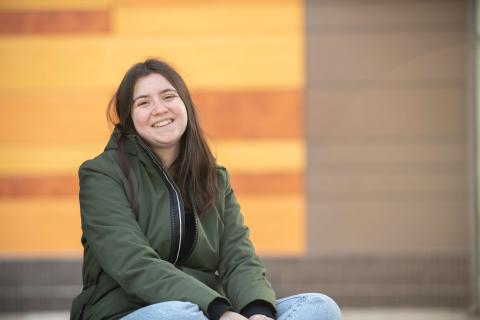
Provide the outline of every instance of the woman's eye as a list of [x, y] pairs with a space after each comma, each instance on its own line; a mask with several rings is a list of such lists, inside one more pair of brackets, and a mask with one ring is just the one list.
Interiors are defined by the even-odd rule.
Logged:
[[168, 95], [163, 98], [166, 100], [170, 100], [176, 97], [175, 95]]
[[145, 106], [149, 103], [146, 101], [142, 101], [138, 103], [138, 106]]

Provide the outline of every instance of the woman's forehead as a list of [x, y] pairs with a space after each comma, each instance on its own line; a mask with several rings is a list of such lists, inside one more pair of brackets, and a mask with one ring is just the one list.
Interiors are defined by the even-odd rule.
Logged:
[[162, 91], [176, 91], [173, 85], [162, 75], [158, 73], [152, 73], [142, 77], [137, 80], [134, 87], [134, 97], [138, 95], [149, 94], [153, 94]]

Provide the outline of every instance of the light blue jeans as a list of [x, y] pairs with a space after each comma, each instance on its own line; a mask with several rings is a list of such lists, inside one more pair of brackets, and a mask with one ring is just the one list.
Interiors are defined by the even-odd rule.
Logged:
[[[277, 320], [341, 320], [341, 313], [337, 304], [329, 297], [325, 295], [317, 293], [308, 293], [306, 294], [301, 294], [288, 297], [277, 300]], [[176, 301], [170, 301], [155, 304], [141, 308], [122, 318], [122, 320], [169, 320], [173, 319], [178, 320], [208, 320], [198, 306], [192, 303]]]

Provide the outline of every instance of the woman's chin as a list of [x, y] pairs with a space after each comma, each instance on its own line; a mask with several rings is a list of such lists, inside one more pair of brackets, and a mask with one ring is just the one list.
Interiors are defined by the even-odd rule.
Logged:
[[180, 140], [168, 140], [165, 139], [161, 140], [157, 140], [153, 142], [150, 146], [154, 149], [158, 150], [161, 149], [171, 149], [177, 147], [179, 144]]

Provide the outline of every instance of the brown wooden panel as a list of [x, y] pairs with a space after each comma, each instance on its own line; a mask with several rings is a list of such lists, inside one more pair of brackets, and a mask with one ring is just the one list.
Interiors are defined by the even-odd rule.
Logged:
[[95, 10], [90, 11], [86, 10], [73, 11], [69, 10], [64, 11], [42, 10], [35, 11], [0, 11], [0, 34], [6, 35], [11, 34], [58, 34], [81, 33], [108, 33], [110, 30], [110, 16], [108, 11], [102, 10]]
[[244, 90], [240, 91], [194, 92], [194, 97], [202, 124], [207, 135], [212, 138], [234, 138], [238, 137], [247, 138], [273, 137], [278, 138], [295, 138], [303, 136], [303, 99], [302, 92], [295, 90], [268, 90], [255, 91]]
[[466, 11], [464, 5], [458, 5], [464, 0], [441, 0], [429, 1], [407, 0], [390, 2], [386, 1], [369, 1], [345, 0], [339, 1], [333, 0], [325, 1], [310, 0], [308, 4], [307, 17], [307, 28], [317, 31], [342, 32], [360, 32], [364, 31], [375, 32], [410, 31], [416, 32], [420, 30], [441, 31], [452, 28], [466, 30]]
[[22, 176], [4, 176], [0, 178], [0, 197], [4, 197], [6, 198], [10, 197], [55, 196], [69, 196], [78, 194], [79, 189], [78, 182], [78, 178], [74, 176]]
[[[21, 93], [16, 94], [5, 92], [0, 93], [0, 117], [7, 120], [0, 128], [0, 143], [14, 144], [19, 143], [46, 143], [50, 144], [59, 143], [105, 143], [108, 136], [109, 127], [106, 118], [106, 109], [109, 98], [109, 93], [92, 92], [77, 92]], [[242, 90], [236, 91], [208, 90], [203, 91], [195, 91], [194, 95], [202, 125], [209, 138], [299, 138], [303, 136], [303, 110], [302, 93], [297, 90]]]
[[465, 129], [465, 111], [464, 107], [466, 96], [465, 90], [461, 88], [442, 88], [436, 89], [414, 88], [398, 88], [394, 90], [384, 90], [377, 88], [360, 88], [356, 89], [325, 89], [311, 90], [307, 96], [307, 102], [309, 106], [308, 127], [308, 136], [312, 139], [325, 139], [329, 137], [347, 137], [366, 140], [375, 137], [388, 137], [405, 138], [405, 140], [417, 141], [421, 137], [442, 137], [463, 136]]
[[[31, 197], [39, 197], [52, 196], [59, 197], [77, 195], [79, 190], [78, 178], [74, 176], [0, 176], [0, 198]], [[297, 174], [280, 172], [276, 174], [231, 174], [231, 182], [236, 193], [243, 195], [249, 195], [256, 194], [260, 195], [285, 194], [303, 194], [303, 176], [299, 173]]]

